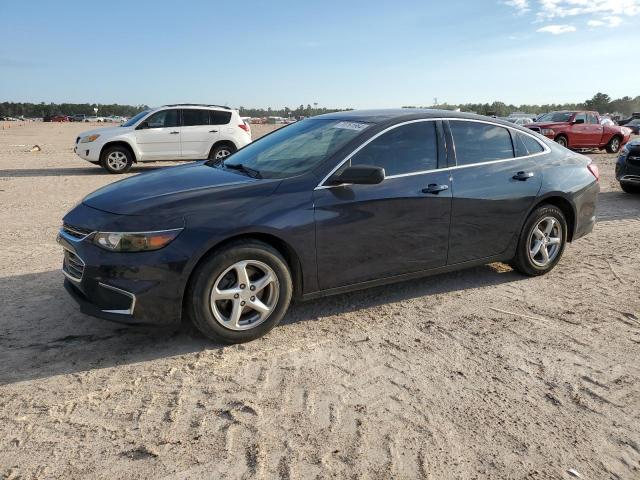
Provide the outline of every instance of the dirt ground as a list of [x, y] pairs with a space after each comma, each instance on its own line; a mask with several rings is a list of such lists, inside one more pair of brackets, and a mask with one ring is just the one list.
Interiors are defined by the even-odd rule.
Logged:
[[[570, 245], [557, 269], [543, 278], [526, 279], [500, 264], [294, 305], [282, 324], [263, 339], [237, 347], [212, 344], [186, 326], [176, 330], [125, 327], [82, 315], [62, 287], [61, 250], [54, 240], [63, 215], [92, 190], [119, 179], [73, 156], [74, 138], [87, 124], [32, 124], [0, 129], [0, 474], [7, 478], [268, 478], [521, 479], [573, 478], [598, 479], [639, 479], [640, 471], [640, 197], [622, 193], [613, 176], [615, 155], [591, 154], [602, 172], [599, 220], [593, 234]], [[132, 174], [164, 166], [156, 163], [134, 168]], [[36, 143], [43, 149], [38, 153], [27, 152]]]

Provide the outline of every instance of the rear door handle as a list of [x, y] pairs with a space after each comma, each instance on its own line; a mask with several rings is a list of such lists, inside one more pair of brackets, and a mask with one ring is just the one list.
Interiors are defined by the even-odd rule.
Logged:
[[515, 180], [521, 181], [525, 181], [530, 178], [534, 176], [534, 172], [528, 172], [520, 171], [515, 174], [512, 178]]
[[422, 189], [423, 194], [424, 193], [433, 194], [438, 194], [442, 191], [448, 190], [449, 186], [445, 184], [429, 184], [426, 188]]
[[178, 134], [181, 132], [177, 131], [173, 131], [169, 133], [173, 135], [174, 134]]

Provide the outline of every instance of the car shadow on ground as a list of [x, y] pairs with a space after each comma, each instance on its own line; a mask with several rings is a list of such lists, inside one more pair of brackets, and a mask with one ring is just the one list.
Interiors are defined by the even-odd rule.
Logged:
[[[0, 304], [2, 308], [0, 328], [0, 385], [147, 361], [181, 355], [208, 349], [220, 349], [225, 346], [207, 340], [186, 322], [176, 328], [142, 327], [130, 327], [93, 318], [82, 314], [63, 288], [63, 279], [59, 270], [0, 278]], [[501, 263], [416, 280], [294, 304], [281, 325], [317, 320], [325, 317], [363, 310], [383, 304], [394, 303], [423, 296], [455, 291], [463, 291], [525, 279]], [[277, 327], [265, 341], [270, 341], [279, 334]]]
[[606, 221], [630, 219], [640, 219], [640, 194], [631, 194], [621, 191], [608, 191], [599, 193], [597, 209], [597, 221]]
[[[71, 176], [85, 176], [100, 175], [118, 177], [118, 175], [111, 174], [101, 167], [90, 165], [86, 167], [70, 168], [54, 168], [12, 169], [0, 170], [0, 177], [17, 178], [46, 177]], [[128, 174], [134, 174], [152, 171], [168, 167], [172, 165], [146, 165], [134, 166], [129, 170]]]

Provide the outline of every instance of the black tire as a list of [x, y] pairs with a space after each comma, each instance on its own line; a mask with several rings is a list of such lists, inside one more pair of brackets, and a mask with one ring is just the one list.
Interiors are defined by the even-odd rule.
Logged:
[[237, 150], [233, 145], [224, 143], [226, 144], [220, 144], [215, 146], [211, 149], [208, 157], [210, 160], [214, 160], [223, 161], [227, 157], [232, 154]]
[[640, 194], [640, 186], [632, 184], [626, 183], [621, 182], [620, 185], [621, 189], [625, 192], [631, 194]]
[[609, 153], [613, 154], [618, 153], [621, 147], [621, 141], [619, 137], [615, 136], [614, 136], [607, 145], [605, 150]]
[[[287, 263], [280, 253], [268, 244], [254, 240], [242, 240], [228, 245], [211, 255], [198, 265], [192, 275], [192, 279], [186, 294], [187, 313], [195, 327], [211, 340], [227, 343], [242, 343], [256, 339], [266, 334], [280, 322], [286, 313], [290, 304], [293, 290], [291, 274]], [[244, 261], [262, 263], [271, 268], [277, 279], [277, 283], [269, 287], [274, 289], [270, 294], [277, 295], [272, 310], [265, 320], [256, 322], [256, 326], [241, 330], [228, 328], [216, 318], [211, 303], [211, 293], [219, 278], [227, 278], [225, 272], [238, 263]], [[238, 277], [229, 288], [241, 288]], [[255, 312], [249, 307], [245, 307], [241, 312], [246, 311], [248, 316]], [[232, 310], [232, 303], [227, 307]], [[225, 300], [221, 300], [223, 308]], [[242, 292], [248, 292], [248, 288]]]
[[[530, 214], [525, 223], [519, 238], [516, 253], [510, 264], [516, 270], [524, 275], [533, 276], [537, 276], [545, 274], [552, 270], [560, 260], [564, 251], [566, 245], [568, 228], [564, 214], [560, 209], [552, 205], [545, 204], [538, 207]], [[538, 227], [539, 223], [547, 218], [551, 218], [555, 220], [560, 227], [554, 237], [560, 239], [557, 251], [554, 251], [553, 257], [547, 264], [541, 265], [536, 262], [532, 257], [530, 253], [530, 247], [535, 240], [534, 230]], [[549, 248], [553, 249], [554, 244], [550, 247], [545, 243], [545, 251]], [[548, 242], [552, 238], [547, 238]]]
[[568, 145], [569, 144], [568, 139], [567, 137], [563, 135], [559, 135], [559, 136], [555, 138], [555, 142], [562, 146], [566, 148], [569, 148]]
[[[110, 173], [115, 174], [120, 174], [128, 172], [132, 166], [133, 162], [133, 157], [130, 151], [124, 147], [116, 145], [108, 148], [103, 151], [100, 158], [100, 165]], [[116, 156], [119, 160], [112, 159], [112, 156]]]

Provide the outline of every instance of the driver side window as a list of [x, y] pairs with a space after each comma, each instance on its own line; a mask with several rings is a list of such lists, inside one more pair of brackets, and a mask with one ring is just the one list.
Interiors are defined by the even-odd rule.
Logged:
[[587, 123], [587, 118], [585, 113], [580, 113], [575, 116], [574, 122], [577, 122], [578, 120], [582, 120], [582, 123]]
[[178, 124], [178, 110], [164, 110], [151, 115], [146, 121], [149, 129], [156, 128], [165, 128], [176, 127]]

